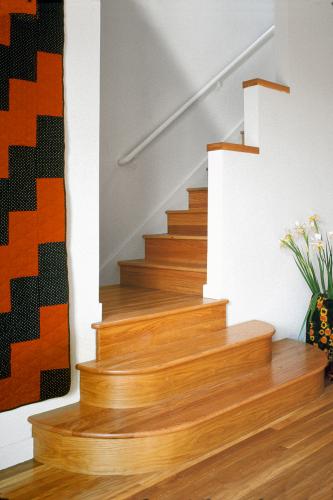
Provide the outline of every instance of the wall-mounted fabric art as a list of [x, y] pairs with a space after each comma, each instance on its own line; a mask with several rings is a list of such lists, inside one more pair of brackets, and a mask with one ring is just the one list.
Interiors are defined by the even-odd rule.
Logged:
[[68, 299], [68, 281], [65, 236], [64, 145], [63, 92], [63, 59], [64, 27], [63, 0], [0, 0], [0, 411], [8, 410], [24, 405], [64, 395], [70, 390]]

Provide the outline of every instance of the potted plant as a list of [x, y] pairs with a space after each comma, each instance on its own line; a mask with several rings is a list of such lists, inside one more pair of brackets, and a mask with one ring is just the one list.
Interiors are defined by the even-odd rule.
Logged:
[[295, 227], [292, 231], [288, 231], [280, 241], [282, 247], [286, 248], [292, 251], [296, 265], [301, 273], [312, 293], [312, 297], [301, 329], [300, 336], [302, 333], [306, 324], [306, 333], [305, 338], [307, 343], [318, 346], [321, 350], [327, 350], [329, 363], [328, 370], [331, 379], [333, 374], [333, 265], [332, 246], [333, 232], [327, 232], [324, 237], [320, 227], [319, 215], [311, 215], [307, 224], [302, 224], [296, 222]]

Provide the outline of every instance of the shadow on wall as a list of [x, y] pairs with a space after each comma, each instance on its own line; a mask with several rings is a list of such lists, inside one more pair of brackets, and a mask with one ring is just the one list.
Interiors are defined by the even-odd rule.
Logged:
[[[101, 284], [118, 282], [117, 260], [143, 257], [142, 233], [166, 232], [165, 209], [186, 208], [186, 186], [206, 185], [206, 165], [201, 163], [205, 156], [206, 143], [219, 140], [230, 132], [241, 119], [243, 112], [241, 80], [259, 75], [270, 78], [272, 73], [271, 43], [261, 49], [223, 82], [222, 88], [212, 91], [191, 108], [133, 161], [127, 166], [119, 167], [116, 161], [142, 140], [210, 79], [268, 28], [272, 20], [266, 7], [257, 26], [247, 28], [246, 36], [240, 34], [235, 42], [222, 50], [223, 40], [220, 35], [220, 17], [223, 21], [224, 39], [234, 39], [241, 9], [242, 27], [249, 24], [246, 9], [250, 2], [242, 0], [236, 2], [212, 0], [204, 3], [197, 0], [175, 2], [138, 0], [103, 0], [102, 5], [101, 81], [101, 198], [100, 214], [101, 254]], [[260, 13], [265, 2], [258, 0], [252, 3], [252, 10]], [[222, 16], [232, 18], [228, 24]], [[214, 26], [209, 27], [215, 18]]]

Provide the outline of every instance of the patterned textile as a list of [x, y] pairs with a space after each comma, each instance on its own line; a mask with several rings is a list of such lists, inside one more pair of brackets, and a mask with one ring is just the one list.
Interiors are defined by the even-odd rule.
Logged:
[[316, 303], [316, 307], [311, 318], [307, 321], [306, 338], [307, 343], [317, 345], [320, 349], [329, 351], [328, 352], [329, 359], [332, 360], [333, 350], [333, 300], [327, 298], [323, 296], [319, 296]]
[[64, 142], [63, 97], [63, 48], [64, 36], [62, 0], [0, 0], [0, 411], [8, 410], [16, 407], [66, 394], [70, 387], [67, 264], [65, 238]]

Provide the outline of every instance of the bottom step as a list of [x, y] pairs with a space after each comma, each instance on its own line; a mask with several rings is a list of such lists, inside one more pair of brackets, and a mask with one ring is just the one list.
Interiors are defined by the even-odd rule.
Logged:
[[70, 471], [96, 475], [145, 473], [177, 465], [227, 447], [284, 415], [318, 397], [324, 390], [324, 371], [327, 360], [325, 354], [317, 349], [291, 340], [284, 340], [273, 343], [273, 359], [271, 364], [242, 376], [227, 387], [211, 385], [191, 392], [169, 402], [144, 409], [110, 410], [77, 404], [28, 418], [33, 426], [35, 460]]

